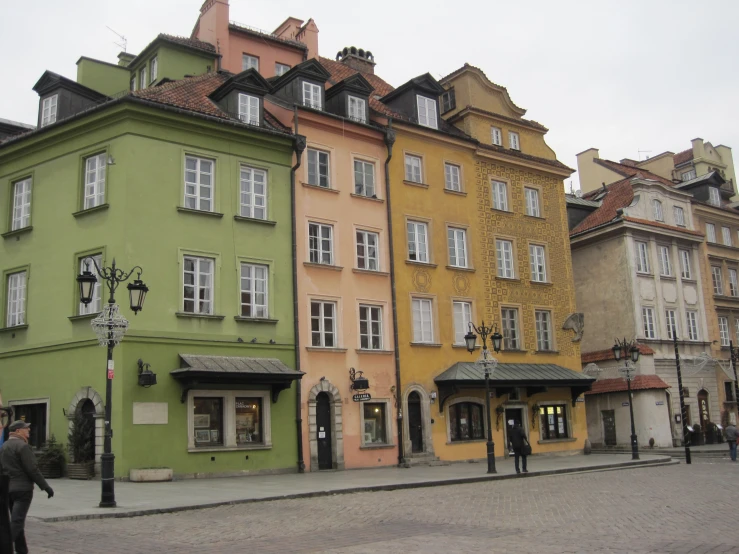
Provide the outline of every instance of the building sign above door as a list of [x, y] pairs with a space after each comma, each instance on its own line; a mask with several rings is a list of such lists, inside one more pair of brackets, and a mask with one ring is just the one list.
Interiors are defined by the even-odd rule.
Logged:
[[359, 402], [366, 401], [371, 399], [371, 395], [368, 393], [361, 393], [353, 395], [353, 401], [355, 402]]

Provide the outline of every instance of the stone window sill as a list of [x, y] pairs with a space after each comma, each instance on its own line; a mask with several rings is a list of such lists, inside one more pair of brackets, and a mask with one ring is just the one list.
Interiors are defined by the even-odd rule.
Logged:
[[328, 187], [318, 186], [320, 185], [314, 185], [303, 182], [300, 184], [304, 187], [311, 189], [338, 194], [339, 190]]
[[314, 352], [338, 353], [343, 353], [347, 352], [348, 348], [342, 348], [320, 347], [306, 346], [305, 348], [307, 351]]
[[542, 221], [546, 219], [544, 217], [540, 215], [524, 214], [525, 217], [533, 219]]
[[279, 320], [275, 319], [265, 318], [257, 318], [241, 316], [235, 316], [234, 319], [236, 322], [245, 323], [271, 324], [277, 324]]
[[409, 260], [407, 259], [406, 258], [405, 263], [409, 265], [416, 265], [434, 268], [438, 267], [437, 264], [430, 263], [426, 262], [421, 262], [413, 260]]
[[410, 345], [413, 346], [424, 347], [439, 348], [443, 345], [440, 343], [431, 343], [415, 342], [411, 342]]
[[538, 439], [537, 444], [562, 443], [571, 442], [574, 442], [578, 439], [574, 438], [562, 438], [560, 439], [551, 439], [539, 440]]
[[[451, 344], [452, 348], [467, 349], [466, 344]], [[481, 348], [481, 345], [475, 345], [475, 349], [477, 349]]]
[[6, 232], [1, 235], [4, 239], [15, 237], [20, 237], [18, 236], [31, 232], [34, 226], [27, 226], [22, 228]]
[[235, 446], [231, 447], [227, 446], [199, 447], [188, 447], [188, 453], [209, 452], [227, 452], [238, 451], [261, 450], [268, 450], [272, 448], [272, 444], [256, 444], [251, 446]]
[[529, 352], [527, 351], [529, 350], [521, 349], [503, 349], [502, 352], [513, 354], [521, 354]]
[[179, 318], [193, 318], [202, 319], [221, 320], [225, 319], [225, 316], [221, 315], [204, 314], [200, 314], [183, 312], [176, 312], [175, 315]]
[[372, 270], [369, 270], [357, 268], [353, 268], [353, 273], [364, 274], [383, 276], [389, 276], [389, 272], [385, 272]]
[[475, 273], [476, 269], [475, 268], [467, 267], [463, 267], [447, 265], [446, 268], [450, 270]]
[[654, 274], [650, 272], [641, 272], [637, 271], [637, 276], [647, 277], [652, 278], [654, 277]]
[[412, 181], [407, 180], [403, 180], [403, 183], [407, 185], [423, 188], [428, 189], [429, 185], [428, 184]]
[[394, 353], [394, 351], [392, 350], [365, 349], [364, 349], [355, 349], [356, 354], [362, 354], [385, 355], [389, 355]]
[[675, 281], [677, 281], [677, 279], [675, 276], [661, 275], [660, 276], [660, 280]]
[[21, 324], [23, 325], [18, 325], [10, 327], [6, 327], [0, 328], [0, 333], [14, 332], [15, 331], [28, 329], [29, 325], [27, 324]]
[[273, 226], [276, 225], [276, 221], [249, 217], [237, 215], [235, 215], [234, 220], [247, 223], [254, 223]]
[[503, 210], [496, 208], [491, 208], [491, 211], [495, 212], [499, 214], [512, 215], [515, 213], [509, 210]]
[[97, 212], [102, 211], [109, 209], [109, 203], [105, 203], [98, 206], [91, 208], [84, 209], [73, 213], [72, 215], [76, 218]]
[[520, 278], [510, 277], [504, 277], [496, 276], [495, 279], [497, 280], [513, 282], [521, 282], [521, 280]]
[[331, 264], [325, 264], [309, 262], [304, 262], [303, 265], [307, 267], [311, 267], [336, 271], [341, 271], [344, 269], [343, 266], [339, 266]]
[[557, 350], [538, 350], [534, 351], [534, 354], [559, 354], [559, 351]]
[[371, 450], [390, 449], [394, 449], [396, 445], [392, 444], [370, 444], [368, 445], [364, 445], [360, 446], [360, 450]]
[[530, 280], [530, 284], [532, 285], [543, 286], [553, 286], [553, 283], [548, 281], [538, 281]]
[[217, 218], [221, 218], [225, 215], [222, 213], [211, 211], [202, 210], [194, 209], [178, 206], [176, 211], [183, 213], [187, 213], [205, 216]]
[[68, 317], [69, 320], [74, 322], [75, 321], [87, 320], [92, 319], [98, 316], [102, 312], [94, 312], [96, 313], [77, 315]]
[[465, 197], [467, 196], [467, 192], [461, 191], [457, 191], [445, 188], [444, 187], [444, 192], [450, 194]]
[[370, 197], [353, 193], [351, 193], [350, 196], [353, 197], [365, 200], [374, 201], [372, 202], [384, 203], [384, 199], [382, 199], [375, 197]]

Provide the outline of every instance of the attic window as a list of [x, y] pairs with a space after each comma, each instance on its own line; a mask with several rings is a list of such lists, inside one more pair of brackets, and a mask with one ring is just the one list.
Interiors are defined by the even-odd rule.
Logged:
[[690, 170], [682, 173], [681, 176], [681, 180], [684, 182], [691, 180], [696, 178], [696, 172], [695, 168]]
[[716, 206], [720, 206], [721, 204], [719, 189], [715, 187], [709, 187], [709, 204]]
[[149, 81], [150, 83], [154, 83], [156, 81], [158, 72], [158, 61], [157, 56], [155, 56], [151, 59], [150, 64], [150, 77]]
[[275, 72], [276, 76], [280, 76], [286, 73], [290, 70], [290, 66], [289, 65], [276, 62], [275, 65]]
[[442, 109], [441, 107], [442, 113], [445, 113], [456, 108], [456, 101], [454, 88], [449, 89], [449, 90], [442, 94], [441, 99]]
[[303, 105], [318, 110], [322, 110], [321, 99], [321, 86], [307, 82], [303, 82], [303, 86], [302, 97]]
[[238, 95], [239, 101], [239, 119], [244, 122], [249, 124], [259, 126], [259, 98], [251, 95], [241, 93]]
[[57, 107], [58, 95], [56, 94], [46, 98], [42, 101], [42, 106], [41, 127], [51, 124], [55, 123], [57, 118]]
[[434, 129], [438, 129], [437, 112], [437, 104], [435, 100], [423, 96], [417, 95], [418, 123], [423, 126], [429, 127]]
[[354, 121], [362, 123], [366, 123], [366, 104], [364, 99], [352, 96], [348, 96], [348, 110], [349, 118]]

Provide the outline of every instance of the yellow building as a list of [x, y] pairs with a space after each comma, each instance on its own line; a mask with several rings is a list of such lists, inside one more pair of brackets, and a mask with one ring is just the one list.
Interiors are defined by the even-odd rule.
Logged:
[[391, 191], [398, 339], [401, 380], [403, 450], [407, 461], [434, 459], [460, 460], [485, 458], [486, 447], [484, 372], [474, 363], [481, 350], [469, 354], [463, 341], [471, 323], [495, 325], [505, 337], [498, 365], [491, 378], [491, 420], [497, 456], [503, 455], [510, 420], [521, 423], [535, 453], [581, 449], [586, 435], [584, 403], [575, 401], [593, 380], [580, 374], [580, 351], [576, 336], [582, 325], [576, 315], [563, 180], [572, 173], [544, 142], [545, 127], [523, 118], [525, 111], [513, 104], [505, 89], [490, 82], [480, 70], [467, 65], [438, 82], [428, 74], [409, 81], [381, 99], [392, 112], [396, 139], [389, 167]]

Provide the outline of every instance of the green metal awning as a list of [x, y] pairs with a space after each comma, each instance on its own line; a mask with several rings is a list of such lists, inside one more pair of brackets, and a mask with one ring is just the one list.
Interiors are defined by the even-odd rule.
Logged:
[[[490, 377], [490, 387], [494, 388], [498, 397], [509, 392], [516, 387], [526, 388], [528, 396], [546, 391], [550, 388], [570, 388], [573, 403], [583, 393], [591, 388], [594, 378], [555, 364], [539, 364], [499, 363]], [[446, 399], [465, 388], [480, 388], [485, 386], [485, 372], [481, 366], [473, 362], [457, 362], [434, 379], [439, 391], [441, 410]]]

